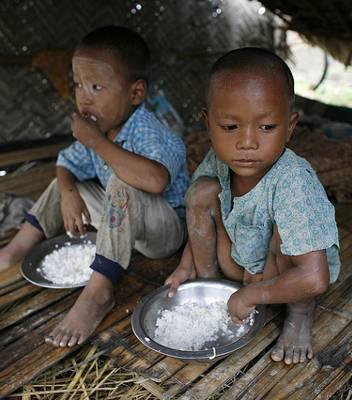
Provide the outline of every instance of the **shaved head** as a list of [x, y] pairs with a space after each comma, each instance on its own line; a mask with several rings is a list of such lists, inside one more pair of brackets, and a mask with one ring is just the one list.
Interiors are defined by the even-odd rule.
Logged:
[[226, 79], [231, 75], [239, 73], [252, 73], [260, 76], [264, 76], [276, 80], [281, 79], [287, 91], [287, 95], [290, 109], [292, 112], [294, 104], [294, 80], [291, 72], [288, 66], [280, 57], [268, 50], [262, 48], [250, 47], [236, 49], [225, 54], [216, 61], [211, 70], [207, 90], [207, 102], [208, 98], [209, 89], [213, 81], [220, 79]]
[[114, 26], [112, 25], [99, 28], [87, 34], [78, 45], [76, 50], [87, 49], [104, 49], [109, 51], [116, 55], [117, 58], [125, 68], [127, 76], [133, 81], [140, 79], [148, 81], [150, 57], [149, 49], [145, 41], [140, 35], [129, 29], [121, 26]]

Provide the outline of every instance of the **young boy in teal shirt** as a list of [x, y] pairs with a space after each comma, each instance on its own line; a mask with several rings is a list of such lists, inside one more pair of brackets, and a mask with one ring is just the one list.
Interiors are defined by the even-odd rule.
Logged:
[[190, 278], [202, 277], [211, 278], [220, 276], [219, 271], [229, 279], [243, 282], [243, 287], [231, 296], [228, 303], [229, 311], [234, 323], [241, 323], [254, 309], [257, 304], [285, 303], [287, 314], [281, 334], [271, 353], [272, 360], [283, 361], [288, 364], [302, 362], [312, 358], [311, 331], [314, 298], [327, 290], [329, 283], [333, 283], [338, 277], [340, 266], [338, 250], [338, 236], [333, 207], [310, 164], [286, 147], [296, 125], [298, 115], [294, 110], [294, 81], [290, 70], [283, 60], [269, 51], [258, 48], [242, 48], [230, 52], [219, 59], [211, 70], [207, 95], [207, 110], [204, 116], [213, 147], [193, 175], [193, 182], [186, 195], [186, 210], [189, 239], [178, 267], [166, 281], [171, 286], [169, 296], [173, 296], [179, 284]]

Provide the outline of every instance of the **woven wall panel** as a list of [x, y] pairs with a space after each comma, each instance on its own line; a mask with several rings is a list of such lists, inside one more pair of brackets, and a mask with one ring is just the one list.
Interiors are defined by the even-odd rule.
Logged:
[[100, 26], [111, 24], [119, 24], [127, 26], [139, 32], [146, 40], [151, 48], [153, 56], [152, 81], [155, 88], [162, 88], [171, 102], [185, 121], [186, 126], [197, 124], [203, 103], [203, 94], [207, 71], [212, 62], [222, 53], [233, 48], [248, 45], [256, 45], [273, 48], [273, 35], [271, 25], [271, 16], [267, 13], [263, 16], [258, 14], [259, 2], [244, 0], [121, 0], [98, 2], [94, 0], [63, 0], [59, 1], [47, 0], [1, 0], [0, 8], [0, 144], [21, 140], [34, 140], [56, 135], [69, 134], [69, 115], [73, 105], [72, 98], [64, 99], [55, 88], [52, 80], [44, 70], [30, 68], [34, 55], [49, 50], [70, 50], [89, 31]]

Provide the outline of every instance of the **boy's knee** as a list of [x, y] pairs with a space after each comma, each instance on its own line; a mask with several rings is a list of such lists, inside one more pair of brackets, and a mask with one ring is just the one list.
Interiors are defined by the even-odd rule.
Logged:
[[127, 184], [115, 175], [112, 175], [109, 179], [105, 194], [104, 205], [104, 212], [105, 218], [110, 218], [110, 225], [114, 225], [111, 221], [114, 220], [119, 227], [128, 213], [131, 219], [140, 218], [140, 208], [143, 203], [141, 199], [141, 191]]
[[106, 189], [104, 205], [104, 213], [111, 213], [111, 210], [114, 210], [114, 212], [119, 209], [120, 210], [127, 210], [128, 205], [130, 197], [130, 193], [129, 189], [133, 188], [127, 184], [113, 174], [109, 179]]
[[185, 203], [187, 208], [200, 207], [208, 206], [214, 203], [214, 201], [218, 201], [218, 194], [222, 191], [221, 186], [218, 179], [209, 177], [200, 177], [191, 185], [186, 194], [185, 199]]
[[114, 174], [111, 174], [106, 187], [106, 192], [113, 192], [121, 188], [125, 188], [130, 187], [130, 186]]

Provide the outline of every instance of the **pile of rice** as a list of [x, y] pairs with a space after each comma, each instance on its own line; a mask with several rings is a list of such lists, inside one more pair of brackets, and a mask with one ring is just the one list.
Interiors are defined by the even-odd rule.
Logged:
[[37, 271], [43, 275], [48, 280], [56, 284], [71, 285], [82, 283], [88, 281], [92, 272], [90, 266], [94, 259], [96, 250], [96, 246], [90, 240], [82, 244], [76, 245], [72, 245], [71, 242], [66, 242], [64, 246], [56, 249], [47, 255], [46, 255]]
[[229, 328], [234, 326], [228, 314], [226, 302], [218, 301], [210, 304], [202, 305], [195, 303], [184, 304], [176, 306], [170, 310], [159, 311], [156, 323], [156, 328], [153, 339], [160, 344], [174, 349], [190, 351], [196, 351], [211, 348], [211, 342], [215, 342], [220, 336], [225, 336], [230, 339], [241, 336], [246, 329], [246, 325], [241, 325], [237, 326], [237, 331]]

